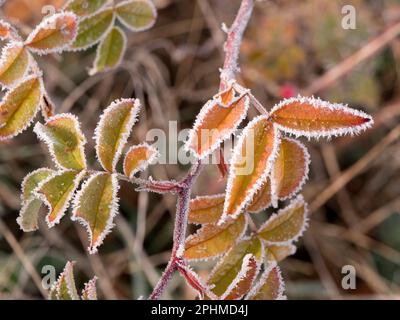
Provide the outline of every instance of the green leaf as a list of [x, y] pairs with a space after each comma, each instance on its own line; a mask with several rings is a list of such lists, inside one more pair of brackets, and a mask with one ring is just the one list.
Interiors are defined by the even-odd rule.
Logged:
[[78, 33], [74, 42], [71, 46], [71, 50], [84, 50], [94, 45], [102, 39], [110, 28], [113, 26], [114, 20], [115, 18], [113, 9], [106, 8], [94, 14], [84, 18], [80, 21], [78, 29]]
[[27, 74], [30, 61], [30, 56], [28, 51], [24, 47], [23, 43], [10, 42], [3, 48], [0, 60], [0, 84], [6, 87], [12, 87]]
[[22, 231], [26, 232], [30, 232], [34, 231], [38, 229], [38, 219], [39, 213], [43, 203], [40, 199], [34, 197], [30, 197], [26, 202], [24, 202], [19, 214], [18, 218], [16, 220]]
[[64, 9], [66, 11], [71, 11], [75, 13], [77, 15], [81, 17], [91, 15], [95, 13], [105, 5], [109, 0], [70, 0], [65, 4]]
[[66, 171], [58, 172], [44, 180], [34, 192], [35, 196], [42, 200], [48, 208], [48, 212], [46, 217], [46, 221], [49, 227], [52, 227], [59, 222], [64, 215], [69, 205], [71, 199], [80, 182], [86, 173], [85, 171], [78, 172], [73, 170], [68, 170]]
[[216, 257], [224, 253], [232, 247], [243, 235], [247, 227], [247, 216], [241, 215], [235, 220], [230, 219], [222, 225], [206, 224], [201, 227], [198, 231], [187, 238], [185, 244], [185, 250], [184, 257], [189, 260], [198, 260]]
[[93, 68], [89, 71], [89, 75], [93, 75], [99, 72], [105, 72], [115, 68], [120, 64], [124, 54], [126, 47], [126, 38], [125, 34], [121, 28], [117, 27], [113, 27], [107, 34], [101, 42], [97, 48], [96, 57]]
[[96, 150], [98, 159], [104, 169], [110, 172], [114, 172], [117, 163], [135, 122], [140, 109], [140, 102], [136, 99], [121, 99], [113, 102], [109, 107], [105, 109], [95, 130]]
[[50, 290], [49, 297], [50, 300], [79, 300], [79, 296], [78, 296], [74, 278], [73, 271], [73, 266], [76, 262], [67, 262], [67, 263], [63, 271], [57, 280], [52, 286]]
[[271, 263], [266, 269], [262, 275], [259, 281], [253, 288], [249, 293], [246, 299], [253, 300], [283, 300], [287, 298], [283, 295], [284, 289], [284, 284], [279, 267], [275, 263]]
[[155, 22], [157, 16], [157, 12], [155, 7], [153, 3], [147, 0], [128, 0], [124, 1], [117, 5], [116, 10], [117, 16], [121, 23], [131, 30], [134, 31], [140, 31], [145, 30], [153, 26]]
[[48, 119], [45, 124], [37, 123], [34, 128], [34, 131], [41, 140], [46, 143], [52, 156], [53, 160], [60, 169], [68, 169], [81, 170], [86, 168], [86, 161], [84, 151], [84, 147], [86, 140], [80, 128], [79, 120], [73, 114], [59, 114]]
[[28, 174], [23, 180], [21, 185], [22, 189], [22, 193], [21, 198], [23, 202], [28, 201], [33, 195], [34, 190], [38, 187], [39, 184], [47, 178], [55, 173], [54, 170], [53, 170], [46, 168], [40, 168]]
[[97, 293], [96, 284], [97, 278], [96, 276], [90, 280], [86, 283], [85, 282], [84, 289], [82, 290], [81, 299], [84, 300], [97, 300]]
[[227, 253], [214, 268], [208, 280], [208, 285], [213, 286], [212, 291], [218, 296], [222, 296], [227, 290], [238, 275], [242, 268], [243, 260], [247, 254], [252, 254], [256, 259], [259, 266], [263, 259], [264, 247], [261, 241], [256, 238], [247, 238], [249, 239], [244, 239], [239, 242], [231, 249]]
[[50, 176], [54, 174], [53, 170], [46, 168], [41, 168], [32, 172], [25, 177], [22, 183], [22, 196], [21, 194], [22, 205], [17, 222], [22, 230], [25, 232], [29, 232], [34, 231], [38, 229], [38, 218], [39, 212], [42, 206], [42, 201], [34, 196], [34, 192], [42, 181], [46, 179]]
[[58, 52], [59, 53], [68, 48], [75, 39], [77, 33], [78, 23], [78, 19], [76, 15], [71, 12], [61, 12], [52, 15], [44, 19], [31, 33], [27, 38], [25, 42], [26, 46], [32, 51], [40, 55]]
[[303, 196], [298, 196], [286, 208], [282, 209], [276, 214], [272, 215], [260, 228], [258, 231], [258, 236], [264, 240], [269, 244], [278, 245], [287, 245], [298, 239], [303, 233], [307, 226], [307, 205], [302, 197]]
[[118, 212], [118, 202], [117, 193], [119, 188], [116, 174], [110, 174], [101, 172], [91, 176], [84, 184], [81, 189], [77, 194], [74, 200], [72, 221], [78, 221], [86, 228], [89, 235], [89, 245], [88, 250], [91, 254], [96, 253], [98, 248], [102, 243], [105, 237], [111, 230], [114, 225], [113, 222], [114, 217]]
[[14, 137], [26, 129], [30, 124], [37, 113], [42, 99], [43, 91], [42, 81], [37, 77], [28, 77], [7, 93], [3, 98], [0, 104], [0, 141]]

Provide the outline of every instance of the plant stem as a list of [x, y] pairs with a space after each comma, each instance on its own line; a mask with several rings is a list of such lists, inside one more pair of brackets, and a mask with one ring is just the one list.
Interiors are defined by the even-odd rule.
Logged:
[[[191, 191], [193, 186], [203, 167], [199, 160], [191, 169], [187, 176], [179, 183], [181, 188], [177, 193], [177, 206], [173, 239], [174, 244], [169, 262], [159, 281], [153, 290], [152, 294], [148, 298], [152, 300], [159, 299], [165, 290], [174, 273], [178, 268], [178, 263], [183, 261], [184, 246], [185, 242], [188, 219], [189, 206]], [[242, 0], [241, 4], [234, 21], [227, 33], [227, 39], [224, 46], [225, 58], [220, 77], [220, 90], [224, 90], [230, 81], [234, 79], [236, 74], [239, 70], [238, 65], [238, 61], [243, 34], [250, 19], [254, 5], [254, 0]]]

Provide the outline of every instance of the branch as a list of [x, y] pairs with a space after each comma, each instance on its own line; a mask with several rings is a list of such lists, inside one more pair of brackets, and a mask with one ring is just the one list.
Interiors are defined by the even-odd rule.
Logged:
[[[199, 160], [191, 169], [187, 176], [179, 183], [180, 189], [177, 193], [177, 206], [173, 239], [174, 244], [169, 262], [164, 272], [149, 298], [152, 300], [160, 298], [165, 290], [175, 271], [178, 270], [185, 278], [184, 269], [179, 267], [184, 262], [183, 258], [187, 227], [190, 197], [192, 188], [203, 167]], [[236, 74], [239, 70], [238, 61], [243, 34], [250, 19], [254, 5], [254, 0], [242, 0], [241, 5], [234, 21], [231, 27], [227, 32], [227, 39], [224, 46], [225, 56], [224, 64], [220, 76], [220, 90], [224, 90], [230, 81], [234, 79]], [[197, 291], [200, 286], [196, 286]]]

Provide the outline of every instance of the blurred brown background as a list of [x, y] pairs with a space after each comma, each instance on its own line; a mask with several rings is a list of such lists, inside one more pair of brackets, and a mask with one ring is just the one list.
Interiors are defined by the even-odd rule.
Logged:
[[[311, 210], [311, 223], [295, 255], [285, 260], [282, 264], [289, 299], [400, 298], [400, 124], [400, 95], [399, 85], [400, 61], [400, 0], [395, 0], [277, 0], [258, 2], [242, 46], [241, 79], [268, 109], [282, 97], [297, 93], [320, 96], [333, 102], [343, 102], [372, 114], [376, 126], [359, 136], [340, 138], [329, 141], [304, 141], [309, 148], [312, 158], [310, 178], [303, 191]], [[45, 76], [45, 84], [57, 107], [57, 112], [72, 112], [79, 116], [89, 141], [86, 148], [90, 163], [96, 166], [92, 136], [99, 114], [114, 98], [134, 96], [144, 101], [146, 106], [131, 138], [131, 143], [143, 141], [149, 128], [161, 128], [167, 131], [169, 120], [177, 120], [180, 129], [190, 127], [201, 105], [217, 91], [225, 36], [221, 28], [222, 21], [230, 25], [240, 0], [156, 0], [159, 16], [156, 24], [150, 31], [128, 34], [128, 51], [120, 68], [112, 72], [91, 77], [86, 74], [94, 58], [95, 48], [83, 53], [68, 53], [37, 58]], [[65, 217], [57, 227], [49, 230], [42, 220], [39, 232], [25, 234], [21, 233], [15, 221], [20, 207], [19, 196], [20, 183], [27, 173], [39, 167], [52, 165], [44, 149], [30, 129], [11, 141], [0, 143], [0, 298], [42, 298], [33, 279], [40, 279], [43, 265], [54, 265], [59, 273], [67, 260], [76, 260], [77, 283], [82, 283], [95, 274], [100, 277], [100, 297], [110, 299], [130, 299], [148, 295], [169, 258], [175, 205], [175, 197], [135, 192], [133, 185], [123, 184], [120, 193], [120, 211], [113, 232], [107, 237], [99, 255], [86, 255], [87, 238], [83, 228]], [[1, 16], [14, 23], [25, 36], [43, 17], [42, 7], [51, 4], [59, 7], [63, 0], [8, 0], [1, 9]], [[215, 166], [210, 165], [200, 176], [195, 189], [196, 194], [209, 194], [223, 191], [225, 183]], [[187, 165], [156, 165], [148, 172], [156, 179], [178, 179], [186, 173]], [[341, 270], [344, 265], [353, 265], [357, 272], [357, 289], [343, 291]], [[192, 298], [193, 294], [177, 275], [166, 298]], [[353, 5], [356, 10], [356, 29], [342, 29], [343, 5]], [[207, 275], [213, 262], [195, 265], [203, 276]], [[262, 213], [259, 218], [263, 221], [268, 213]]]

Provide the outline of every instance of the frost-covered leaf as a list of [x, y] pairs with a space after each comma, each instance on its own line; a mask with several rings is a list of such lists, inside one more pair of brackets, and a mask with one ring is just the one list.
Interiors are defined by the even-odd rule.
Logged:
[[79, 298], [76, 287], [73, 272], [73, 266], [75, 262], [67, 262], [67, 263], [63, 271], [57, 280], [52, 286], [50, 290], [49, 299], [52, 300], [56, 299], [57, 300], [79, 300]]
[[24, 77], [27, 73], [30, 61], [30, 56], [28, 51], [24, 47], [23, 43], [13, 42], [9, 42], [5, 47], [4, 45], [2, 52], [0, 60], [0, 85], [7, 87], [11, 87]]
[[120, 22], [128, 28], [133, 31], [142, 31], [147, 29], [153, 26], [155, 22], [157, 16], [157, 12], [155, 6], [151, 1], [147, 0], [128, 0], [120, 3], [116, 6], [116, 10], [117, 16]]
[[299, 97], [284, 100], [273, 108], [271, 112], [271, 119], [278, 125], [279, 129], [297, 136], [316, 137], [344, 135], [347, 134], [355, 134], [372, 126], [373, 122], [371, 117], [365, 113], [348, 107], [341, 104], [334, 104], [315, 98]]
[[84, 50], [94, 45], [102, 39], [113, 26], [115, 17], [113, 8], [106, 8], [94, 14], [84, 18], [80, 20], [78, 28], [78, 33], [73, 44], [71, 46], [71, 50]]
[[113, 221], [114, 217], [118, 212], [118, 202], [117, 193], [119, 188], [116, 174], [110, 174], [101, 172], [91, 176], [84, 184], [76, 195], [74, 200], [72, 221], [79, 221], [86, 229], [89, 235], [89, 253], [93, 254], [97, 252], [98, 248], [102, 243], [104, 239], [114, 226]]
[[284, 295], [284, 284], [279, 267], [275, 263], [271, 263], [266, 269], [262, 275], [258, 283], [254, 287], [245, 299], [254, 300], [283, 300], [287, 298]]
[[25, 232], [29, 232], [34, 231], [38, 229], [38, 218], [39, 212], [42, 206], [42, 201], [34, 196], [34, 192], [40, 183], [46, 179], [50, 176], [54, 174], [53, 170], [46, 168], [41, 168], [32, 172], [25, 177], [22, 183], [22, 196], [21, 194], [22, 205], [17, 222], [22, 230]]
[[258, 273], [258, 266], [255, 257], [248, 253], [243, 259], [242, 267], [238, 273], [235, 278], [229, 286], [226, 291], [221, 297], [222, 300], [237, 300], [241, 299], [244, 295], [248, 293]]
[[22, 191], [21, 200], [24, 202], [28, 200], [33, 196], [33, 191], [37, 188], [39, 184], [47, 178], [55, 173], [54, 170], [47, 168], [40, 168], [28, 174], [23, 180], [21, 185]]
[[228, 252], [217, 264], [214, 268], [208, 280], [208, 284], [212, 287], [212, 291], [219, 297], [223, 296], [228, 291], [228, 289], [240, 273], [244, 264], [244, 259], [247, 254], [256, 258], [257, 265], [255, 267], [257, 274], [259, 266], [262, 262], [264, 253], [264, 247], [261, 241], [257, 238], [247, 238], [249, 239], [244, 239], [239, 242], [232, 248]]
[[48, 210], [46, 217], [46, 221], [49, 227], [52, 227], [60, 222], [61, 218], [64, 216], [72, 198], [80, 182], [83, 178], [86, 172], [84, 171], [79, 172], [72, 170], [67, 170], [65, 171], [57, 172], [40, 183], [38, 187], [34, 192], [34, 196], [40, 199], [47, 206]]
[[38, 229], [38, 222], [39, 212], [43, 204], [41, 200], [35, 197], [31, 197], [26, 201], [23, 204], [18, 217], [16, 220], [21, 230], [25, 232], [30, 232], [34, 231]]
[[61, 12], [52, 15], [44, 19], [32, 32], [27, 38], [25, 42], [26, 46], [32, 51], [38, 54], [47, 54], [57, 52], [61, 52], [70, 46], [76, 37], [78, 25], [78, 19], [76, 15], [71, 12]]
[[279, 147], [279, 133], [270, 121], [267, 116], [260, 116], [253, 119], [246, 127], [243, 131], [234, 149], [229, 171], [223, 215], [221, 221], [228, 217], [235, 217], [239, 215], [245, 207], [253, 198], [256, 192], [262, 187], [269, 175]]
[[66, 11], [71, 11], [77, 15], [81, 17], [86, 16], [93, 14], [102, 8], [109, 0], [70, 0], [65, 4], [64, 9]]
[[86, 161], [84, 151], [84, 147], [86, 140], [80, 128], [79, 120], [73, 114], [59, 114], [47, 120], [45, 124], [37, 123], [34, 128], [34, 132], [37, 134], [38, 138], [45, 142], [48, 147], [53, 159], [58, 167], [62, 169], [68, 169], [81, 170], [86, 168]]
[[247, 207], [246, 210], [247, 211], [251, 213], [257, 213], [267, 208], [271, 205], [271, 185], [269, 177], [264, 184], [262, 186], [255, 194], [252, 200]]
[[234, 89], [230, 88], [207, 102], [203, 107], [197, 117], [193, 127], [190, 132], [188, 139], [185, 145], [186, 149], [191, 151], [195, 156], [202, 159], [216, 150], [221, 143], [232, 135], [242, 121], [246, 116], [249, 106], [249, 99], [247, 95], [236, 99]]
[[307, 225], [307, 205], [301, 195], [291, 201], [290, 205], [281, 210], [276, 214], [272, 215], [260, 228], [258, 231], [258, 236], [264, 240], [269, 244], [280, 245], [286, 245], [298, 239], [303, 233]]
[[102, 40], [97, 49], [96, 56], [93, 68], [89, 71], [89, 75], [93, 75], [99, 72], [105, 72], [115, 68], [120, 64], [122, 59], [125, 52], [127, 39], [125, 33], [121, 28], [117, 27], [113, 27]]
[[98, 159], [104, 169], [110, 172], [113, 172], [120, 157], [122, 150], [126, 143], [133, 126], [137, 119], [137, 116], [140, 110], [140, 102], [136, 99], [121, 99], [113, 102], [110, 106], [105, 109], [95, 130], [96, 150]]
[[96, 285], [97, 277], [95, 276], [84, 285], [84, 289], [82, 290], [81, 299], [84, 300], [97, 300], [97, 292]]
[[222, 214], [223, 210], [223, 206], [225, 198], [225, 194], [217, 194], [215, 195], [199, 196], [193, 199], [191, 199], [189, 207], [189, 214], [188, 219], [189, 223], [199, 224], [216, 223], [218, 222]]
[[265, 257], [266, 261], [270, 262], [273, 261], [279, 262], [283, 260], [289, 256], [294, 254], [296, 252], [296, 248], [297, 247], [292, 244], [288, 244], [290, 245], [270, 245], [266, 246], [265, 251]]
[[0, 20], [0, 40], [5, 40], [9, 38], [12, 31], [12, 26], [8, 23], [3, 20]]
[[186, 239], [184, 257], [189, 260], [198, 260], [212, 258], [220, 255], [224, 253], [229, 249], [241, 238], [245, 231], [247, 226], [247, 217], [243, 215], [237, 219], [232, 221], [227, 221], [223, 224], [219, 226], [212, 224], [203, 225], [195, 234], [193, 234]]
[[27, 128], [37, 113], [42, 99], [43, 89], [41, 78], [35, 77], [29, 77], [20, 83], [6, 94], [3, 98], [0, 104], [0, 141], [11, 138], [17, 135]]
[[273, 169], [271, 173], [272, 189], [272, 194], [274, 205], [276, 206], [278, 198], [282, 200], [290, 198], [300, 190], [304, 184], [308, 176], [309, 164], [309, 155], [305, 146], [296, 140], [293, 139], [283, 138], [281, 142], [278, 155], [274, 163]]
[[144, 144], [132, 146], [126, 153], [123, 166], [124, 174], [131, 179], [137, 172], [145, 170], [148, 166], [150, 164], [154, 162], [158, 155], [158, 151], [153, 147], [149, 145], [144, 143]]

